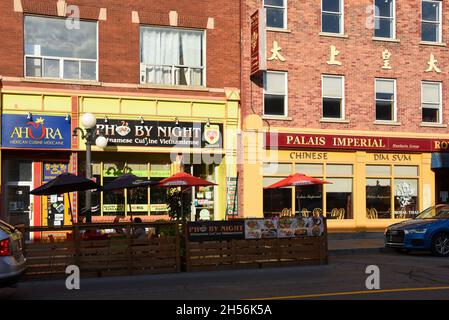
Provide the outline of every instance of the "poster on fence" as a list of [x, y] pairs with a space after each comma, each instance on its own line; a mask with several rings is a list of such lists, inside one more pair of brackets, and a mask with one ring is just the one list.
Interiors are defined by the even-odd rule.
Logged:
[[324, 221], [322, 217], [315, 217], [305, 218], [300, 217], [296, 218], [289, 218], [257, 219], [245, 219], [245, 239], [261, 239], [284, 238], [290, 238], [312, 236], [322, 236], [324, 233]]

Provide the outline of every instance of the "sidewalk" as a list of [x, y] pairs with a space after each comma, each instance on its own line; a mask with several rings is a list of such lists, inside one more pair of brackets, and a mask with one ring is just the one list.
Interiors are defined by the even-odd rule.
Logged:
[[328, 234], [328, 249], [330, 255], [342, 254], [355, 253], [370, 253], [383, 252], [385, 248], [384, 247], [384, 233], [338, 233], [336, 234]]

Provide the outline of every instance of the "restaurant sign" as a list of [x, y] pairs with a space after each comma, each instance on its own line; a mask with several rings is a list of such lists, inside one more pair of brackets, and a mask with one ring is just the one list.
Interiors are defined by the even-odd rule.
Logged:
[[97, 129], [101, 130], [108, 140], [108, 145], [114, 146], [140, 146], [163, 147], [198, 148], [222, 148], [223, 138], [223, 124], [212, 124], [188, 122], [180, 122], [177, 124], [172, 121], [150, 121], [130, 120], [124, 120], [100, 119], [97, 123]]
[[49, 163], [45, 162], [43, 168], [43, 182], [47, 182], [55, 178], [61, 174], [68, 172], [68, 163]]
[[71, 149], [71, 123], [63, 116], [53, 116], [33, 114], [32, 116], [21, 114], [2, 114], [2, 147], [22, 148]]
[[412, 138], [394, 137], [355, 136], [343, 135], [323, 135], [305, 134], [283, 133], [266, 133], [265, 140], [265, 148], [295, 149], [311, 148], [326, 149], [341, 149], [368, 150], [420, 152], [445, 152], [449, 151], [449, 140], [439, 139]]
[[251, 76], [256, 75], [261, 71], [266, 71], [266, 38], [265, 23], [266, 25], [265, 9], [259, 9], [251, 15]]
[[187, 228], [188, 236], [189, 241], [213, 241], [220, 240], [241, 239], [245, 238], [244, 224], [244, 220], [230, 220], [228, 221], [212, 221], [190, 222], [187, 224]]

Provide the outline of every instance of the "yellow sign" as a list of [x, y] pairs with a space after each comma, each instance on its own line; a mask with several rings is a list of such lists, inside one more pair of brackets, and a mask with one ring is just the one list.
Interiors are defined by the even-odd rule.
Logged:
[[277, 41], [273, 41], [273, 48], [269, 51], [272, 53], [271, 57], [266, 60], [272, 61], [273, 60], [278, 60], [282, 62], [285, 62], [286, 60], [282, 55], [280, 52], [282, 49], [279, 45]]
[[328, 65], [337, 65], [341, 66], [342, 64], [343, 63], [337, 60], [336, 59], [336, 58], [340, 53], [333, 44], [331, 47], [330, 60], [328, 61], [327, 62]]
[[441, 73], [441, 69], [437, 66], [438, 60], [436, 60], [434, 55], [432, 53], [428, 62], [429, 67], [428, 68], [425, 72], [429, 72], [434, 71], [437, 73]]
[[382, 52], [382, 54], [383, 64], [382, 69], [392, 69], [390, 62], [391, 54], [387, 48], [386, 50]]

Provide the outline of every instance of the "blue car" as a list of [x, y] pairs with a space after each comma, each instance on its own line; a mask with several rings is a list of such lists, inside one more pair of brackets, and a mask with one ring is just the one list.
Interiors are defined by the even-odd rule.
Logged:
[[402, 222], [394, 224], [388, 227], [385, 233], [385, 246], [389, 248], [394, 248], [400, 250], [430, 250], [434, 256], [438, 256], [445, 257], [449, 256], [449, 204], [441, 204], [429, 208], [421, 212], [416, 218]]

